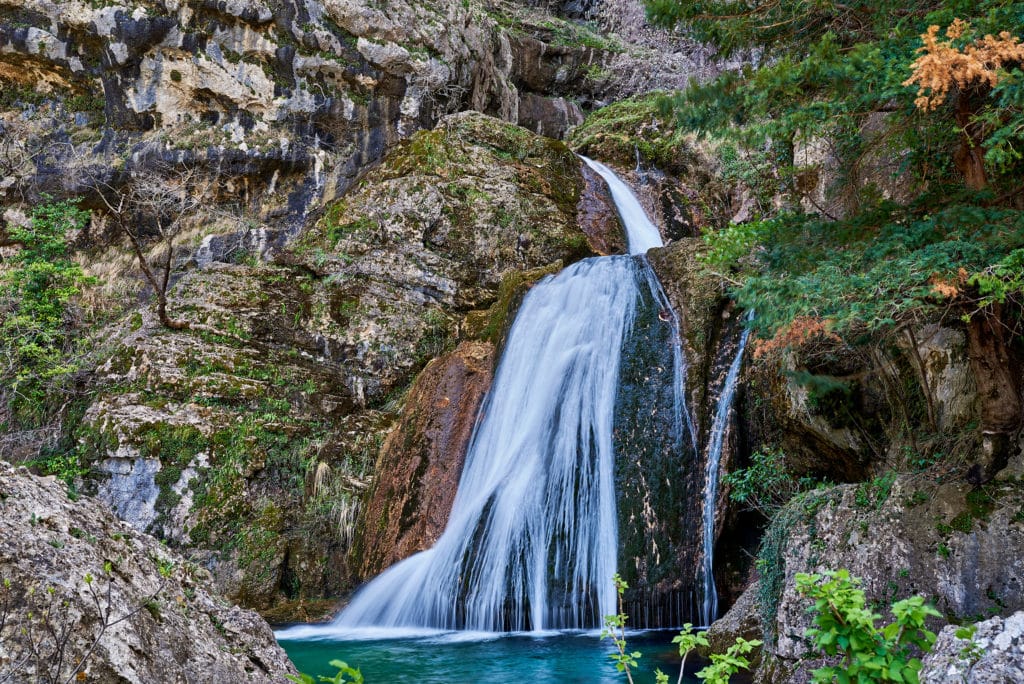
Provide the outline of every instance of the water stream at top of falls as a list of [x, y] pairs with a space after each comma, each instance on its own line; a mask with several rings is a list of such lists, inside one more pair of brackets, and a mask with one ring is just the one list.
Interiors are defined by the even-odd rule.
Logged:
[[659, 232], [650, 219], [632, 190], [606, 165], [586, 157], [582, 157], [585, 163], [605, 180], [609, 188], [613, 201], [626, 229], [630, 254], [645, 254], [650, 248], [661, 247], [663, 243]]
[[[492, 386], [478, 417], [447, 526], [435, 545], [398, 563], [365, 585], [330, 626], [294, 628], [278, 634], [286, 638], [324, 637], [368, 628], [500, 631], [587, 629], [600, 626], [603, 616], [618, 612], [611, 577], [617, 570], [618, 543], [613, 436], [621, 357], [641, 301], [656, 302], [676, 326], [675, 314], [644, 256], [609, 256], [586, 259], [538, 282], [527, 293], [512, 324]], [[660, 235], [629, 188], [604, 165], [584, 158], [608, 183], [626, 231], [631, 255], [639, 255], [662, 244]], [[677, 330], [673, 338], [676, 368], [673, 376], [683, 381]], [[686, 414], [681, 392], [677, 392], [676, 412]], [[684, 420], [692, 438], [693, 424], [687, 414]]]

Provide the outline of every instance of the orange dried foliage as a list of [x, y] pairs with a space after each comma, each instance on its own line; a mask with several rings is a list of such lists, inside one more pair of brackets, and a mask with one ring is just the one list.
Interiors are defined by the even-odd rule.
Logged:
[[841, 338], [831, 330], [832, 320], [814, 317], [805, 316], [796, 318], [786, 326], [780, 328], [770, 340], [756, 340], [754, 347], [754, 358], [758, 359], [781, 351], [785, 349], [799, 347], [814, 339], [824, 339], [841, 342]]
[[912, 64], [912, 76], [902, 83], [906, 86], [917, 84], [919, 88], [915, 104], [922, 111], [932, 111], [943, 103], [952, 89], [966, 90], [978, 86], [993, 87], [998, 83], [999, 70], [1009, 65], [1024, 63], [1024, 47], [1018, 38], [1003, 30], [997, 37], [989, 35], [959, 49], [950, 42], [960, 38], [968, 27], [968, 23], [956, 18], [945, 32], [947, 41], [941, 40], [938, 35], [940, 27], [933, 24], [921, 37], [924, 44], [918, 51], [922, 54]]
[[969, 275], [965, 268], [961, 267], [954, 278], [948, 279], [943, 278], [936, 274], [929, 279], [929, 282], [932, 286], [932, 293], [939, 298], [945, 298], [952, 299], [957, 297], [960, 293], [962, 288], [967, 282]]

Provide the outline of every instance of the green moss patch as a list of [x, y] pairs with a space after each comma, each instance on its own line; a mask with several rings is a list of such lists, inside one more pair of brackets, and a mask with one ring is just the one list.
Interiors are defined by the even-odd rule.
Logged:
[[558, 273], [563, 267], [562, 262], [556, 262], [547, 266], [522, 272], [513, 272], [504, 277], [499, 286], [497, 300], [487, 310], [470, 312], [465, 319], [464, 334], [468, 339], [489, 341], [498, 346], [507, 333], [515, 313], [522, 298], [532, 285], [544, 277]]
[[697, 169], [702, 163], [702, 156], [698, 154], [694, 137], [676, 126], [671, 113], [667, 113], [663, 103], [672, 93], [656, 92], [627, 99], [597, 110], [588, 116], [584, 122], [570, 133], [568, 140], [570, 146], [586, 155], [631, 168], [636, 162], [637, 151], [646, 162], [666, 171], [680, 174]]

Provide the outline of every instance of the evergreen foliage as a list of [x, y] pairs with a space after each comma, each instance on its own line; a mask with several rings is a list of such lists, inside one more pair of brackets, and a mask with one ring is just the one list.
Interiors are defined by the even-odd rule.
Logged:
[[[782, 203], [756, 203], [760, 213], [753, 220], [706, 236], [711, 246], [709, 262], [716, 268], [740, 270], [734, 293], [741, 304], [759, 312], [754, 324], [766, 338], [801, 320], [827, 321], [826, 329], [851, 337], [934, 315], [970, 316], [994, 301], [1020, 300], [1023, 236], [1024, 73], [1021, 69], [1024, 2], [939, 0], [920, 2], [683, 2], [679, 0], [646, 0], [650, 16], [663, 25], [680, 26], [726, 55], [753, 51], [757, 64], [692, 87], [664, 104], [675, 111], [681, 128], [726, 140], [752, 168], [771, 171], [748, 177], [752, 196], [781, 196]], [[824, 145], [838, 174], [824, 206], [818, 193], [816, 170], [801, 166], [799, 152]]]

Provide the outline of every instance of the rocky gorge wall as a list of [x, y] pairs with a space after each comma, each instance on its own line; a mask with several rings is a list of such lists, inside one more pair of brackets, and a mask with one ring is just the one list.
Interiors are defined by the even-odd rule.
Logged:
[[[381, 489], [385, 477], [399, 478], [403, 465], [386, 460], [391, 444], [402, 444], [402, 458], [411, 458], [409, 432], [439, 430], [462, 424], [458, 437], [441, 436], [438, 455], [456, 460], [474, 420], [472, 397], [478, 402], [489, 382], [493, 344], [499, 340], [516, 283], [532, 267], [554, 268], [591, 253], [576, 216], [584, 192], [579, 161], [565, 146], [483, 115], [468, 113], [453, 116], [397, 147], [361, 184], [328, 210], [315, 225], [269, 263], [215, 264], [185, 273], [174, 289], [171, 308], [224, 334], [167, 331], [146, 313], [119, 330], [114, 354], [97, 370], [94, 397], [77, 432], [80, 448], [94, 470], [82, 483], [135, 525], [188, 550], [213, 571], [222, 593], [272, 614], [303, 617], [318, 609], [316, 600], [334, 598], [374, 571], [371, 557], [349, 552], [355, 541], [395, 559], [380, 541], [370, 543], [364, 518], [377, 514], [372, 493]], [[440, 360], [427, 367], [414, 389], [407, 389], [427, 362], [452, 350], [462, 340], [454, 355], [475, 370], [449, 370], [450, 392], [459, 392], [461, 372], [481, 374], [442, 418], [422, 394]], [[404, 404], [406, 414], [427, 410], [426, 423], [400, 427], [384, 441]], [[450, 501], [460, 468], [447, 464], [448, 483], [432, 480], [429, 486]], [[424, 535], [435, 534], [447, 515], [426, 496], [422, 508], [438, 518]], [[383, 507], [402, 500], [389, 494]]]
[[12, 166], [3, 186], [6, 201], [81, 194], [88, 189], [80, 167], [100, 165], [103, 180], [116, 187], [130, 172], [157, 157], [173, 163], [193, 162], [223, 175], [231, 186], [229, 194], [279, 231], [282, 221], [294, 231], [314, 203], [341, 195], [360, 171], [379, 160], [389, 147], [451, 113], [472, 108], [555, 138], [583, 119], [580, 105], [587, 106], [602, 92], [642, 91], [607, 70], [611, 63], [652, 61], [653, 50], [604, 36], [591, 27], [515, 3], [388, 3], [386, 8], [362, 2], [302, 0], [49, 2], [45, 0], [5, 0], [0, 6], [0, 78], [5, 83], [3, 101], [5, 131], [18, 134], [23, 143], [5, 148]]
[[[623, 237], [601, 181], [580, 165], [572, 150], [609, 162], [633, 186], [669, 243], [649, 257], [679, 318], [687, 366], [686, 389], [699, 441], [706, 444], [711, 415], [742, 321], [725, 296], [727, 275], [705, 271], [700, 235], [744, 214], [744, 195], [721, 179], [713, 145], [681, 136], [648, 89], [678, 84], [709, 65], [695, 46], [666, 51], [678, 38], [648, 30], [629, 3], [566, 3], [558, 12], [505, 2], [367, 3], [334, 0], [67, 2], [0, 0], [1, 249], [10, 254], [6, 230], [44, 197], [81, 197], [93, 220], [76, 238], [77, 257], [101, 283], [83, 295], [87, 336], [96, 343], [58, 425], [3, 434], [0, 455], [18, 461], [55, 446], [82, 461], [78, 484], [138, 530], [157, 536], [209, 573], [215, 591], [276, 620], [313, 619], [337, 608], [337, 599], [384, 567], [430, 545], [445, 524], [469, 434], [518, 302], [532, 282], [582, 257], [621, 252]], [[838, 483], [792, 503], [775, 523], [731, 500], [727, 484], [717, 499], [716, 579], [724, 604], [737, 604], [716, 633], [769, 634], [761, 680], [797, 677], [807, 619], [792, 584], [795, 573], [843, 566], [864, 577], [870, 598], [880, 602], [922, 592], [955, 621], [1003, 616], [1019, 609], [1019, 462], [994, 483], [968, 487], [960, 468], [976, 450], [977, 391], [960, 324], [925, 320], [888, 343], [864, 350], [828, 344], [773, 356], [752, 345], [727, 432], [723, 468], [734, 472], [765, 447], [783, 452], [785, 475]], [[685, 464], [650, 458], [622, 477], [623, 535], [633, 617], [665, 610], [654, 622], [678, 622], [671, 610], [694, 599], [684, 581], [698, 562], [694, 497], [700, 479], [681, 477]], [[183, 235], [170, 286], [170, 309], [204, 329], [172, 330], [158, 324], [127, 243], [105, 213], [99, 182], [114, 190], [154, 164], [196, 165], [218, 178], [215, 200]], [[585, 110], [622, 99], [585, 117]]]
[[0, 462], [0, 638], [0, 676], [9, 681], [192, 681], [285, 682], [284, 675], [296, 672], [265, 622], [254, 612], [231, 605], [208, 591], [205, 571], [112, 515], [99, 501], [87, 498], [69, 501], [64, 486], [51, 478], [39, 478], [22, 469]]
[[[83, 399], [63, 407], [55, 425], [5, 433], [0, 451], [26, 459], [39, 449], [69, 449], [84, 461], [81, 488], [107, 501], [120, 517], [186, 551], [211, 570], [220, 593], [279, 618], [309, 618], [383, 562], [350, 554], [352, 544], [372, 545], [393, 560], [424, 545], [444, 514], [395, 552], [371, 538], [364, 503], [375, 511], [393, 508], [397, 493], [382, 501], [378, 452], [402, 410], [406, 390], [427, 361], [463, 344], [499, 345], [514, 306], [532, 279], [588, 254], [617, 252], [623, 239], [601, 183], [561, 145], [484, 117], [444, 117], [470, 108], [557, 138], [583, 119], [581, 109], [653, 86], [634, 75], [660, 60], [656, 31], [644, 29], [634, 6], [606, 6], [587, 15], [606, 26], [632, 12], [620, 38], [565, 13], [510, 3], [388, 3], [281, 1], [52, 2], [9, 0], [0, 4], [0, 68], [6, 177], [1, 188], [5, 225], [23, 224], [26, 211], [45, 198], [75, 197], [93, 215], [74, 243], [86, 272], [99, 282], [87, 295], [92, 339]], [[180, 235], [168, 294], [168, 309], [197, 330], [166, 330], [151, 314], [134, 258], [109, 209], [121, 190], [154, 170], [196, 169], [213, 180], [213, 190]], [[681, 85], [699, 48], [690, 46], [669, 60]], [[143, 243], [154, 238], [153, 217], [139, 214], [129, 224]], [[449, 411], [469, 429], [473, 407], [457, 401]], [[458, 449], [444, 449], [449, 471], [457, 478]], [[454, 480], [437, 495], [451, 498]]]

